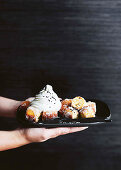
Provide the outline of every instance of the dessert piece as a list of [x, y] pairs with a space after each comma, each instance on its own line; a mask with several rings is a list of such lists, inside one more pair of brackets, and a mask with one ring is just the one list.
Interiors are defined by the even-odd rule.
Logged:
[[42, 121], [48, 120], [51, 119], [59, 117], [58, 116], [58, 112], [43, 112], [42, 115]]
[[52, 86], [48, 85], [47, 85], [43, 88], [44, 89], [40, 91], [39, 94], [36, 95], [34, 100], [30, 103], [30, 105], [27, 109], [26, 114], [26, 118], [28, 119], [35, 120], [33, 121], [38, 122], [39, 119], [43, 112], [43, 120], [45, 117], [49, 118], [48, 113], [52, 116], [49, 117], [54, 118], [58, 116], [57, 113], [60, 109], [61, 108], [61, 104], [60, 100], [57, 95], [53, 90]]
[[29, 107], [30, 103], [35, 99], [32, 97], [27, 99], [21, 103], [20, 108], [21, 110], [25, 110]]
[[61, 104], [64, 105], [66, 105], [71, 106], [72, 100], [73, 99], [64, 99], [66, 100], [62, 100]]
[[93, 110], [96, 114], [96, 103], [94, 102], [89, 101], [87, 102], [87, 106], [93, 107], [92, 108]]
[[74, 107], [74, 108], [79, 110], [86, 105], [86, 100], [83, 98], [79, 96], [76, 97], [72, 99], [72, 103], [71, 106]]
[[60, 111], [59, 111], [62, 117], [70, 118], [73, 119], [77, 119], [79, 117], [84, 118], [95, 117], [96, 109], [96, 105], [95, 103], [90, 101], [89, 102], [85, 102], [87, 101], [83, 98], [79, 96], [76, 97], [72, 99], [66, 99], [61, 102], [62, 104]]
[[29, 107], [30, 103], [30, 101], [26, 101], [28, 100], [24, 101], [23, 101], [20, 106], [20, 109], [25, 110]]
[[79, 110], [79, 114], [81, 118], [90, 118], [95, 117], [96, 109], [96, 104], [94, 102], [90, 102], [90, 101], [86, 103], [86, 107], [85, 105], [82, 109]]
[[77, 119], [79, 114], [79, 113], [75, 108], [71, 107], [67, 107], [64, 112], [64, 116], [67, 118], [73, 119]]
[[72, 100], [73, 99], [64, 99], [66, 100], [62, 100], [61, 103], [61, 109], [59, 110], [59, 114], [60, 113], [62, 117], [64, 117], [64, 113], [66, 109], [70, 106], [71, 106]]
[[33, 106], [29, 106], [26, 111], [26, 118], [32, 120], [36, 122], [38, 122], [39, 118], [41, 114], [40, 110], [37, 108]]
[[72, 99], [66, 99], [61, 102], [62, 105], [60, 111], [59, 111], [62, 116], [68, 118], [73, 119], [77, 119], [79, 114], [79, 113], [75, 108], [71, 107], [72, 103]]

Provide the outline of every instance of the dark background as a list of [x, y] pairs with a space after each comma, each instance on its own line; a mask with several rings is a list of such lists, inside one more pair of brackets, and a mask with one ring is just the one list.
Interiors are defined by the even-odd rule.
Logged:
[[[7, 170], [14, 169], [55, 169], [59, 170], [63, 169], [78, 170], [80, 169], [85, 170], [90, 169], [97, 170], [117, 170], [121, 169], [121, 110], [120, 106], [121, 100], [121, 39], [121, 0], [62, 0], [58, 1], [52, 0], [5, 0], [0, 2], [0, 95], [19, 100], [23, 100], [36, 94], [46, 83], [53, 85], [54, 89], [60, 97], [72, 97], [80, 95], [86, 98], [95, 98], [102, 100], [108, 104], [111, 110], [113, 122], [109, 124], [105, 124], [92, 127], [85, 131], [56, 138], [43, 143], [36, 144], [32, 144], [15, 149], [6, 151], [0, 153], [0, 168]], [[16, 120], [10, 119], [0, 118], [0, 130], [14, 129], [19, 126]]]

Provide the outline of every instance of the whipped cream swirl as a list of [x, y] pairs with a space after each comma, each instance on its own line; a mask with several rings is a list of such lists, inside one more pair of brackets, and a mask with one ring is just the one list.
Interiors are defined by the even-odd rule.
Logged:
[[45, 112], [56, 111], [56, 112], [60, 110], [61, 106], [61, 103], [59, 98], [55, 92], [54, 93], [53, 89], [51, 85], [47, 85], [43, 88], [44, 89], [40, 91], [39, 94], [36, 95], [34, 100], [31, 102], [30, 107], [32, 107], [36, 108], [41, 112]]

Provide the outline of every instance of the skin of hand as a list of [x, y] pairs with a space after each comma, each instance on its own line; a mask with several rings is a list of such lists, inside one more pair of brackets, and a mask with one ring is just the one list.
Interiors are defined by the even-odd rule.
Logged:
[[[0, 151], [2, 151], [18, 147], [20, 147], [20, 146], [35, 142], [43, 142], [49, 139], [57, 137], [61, 135], [69, 134], [70, 133], [81, 131], [87, 128], [88, 127], [64, 127], [62, 128], [53, 128], [49, 129], [43, 128], [31, 128], [19, 129], [11, 131], [0, 131]], [[21, 101], [17, 101], [15, 100], [2, 97], [0, 97], [0, 116], [11, 117], [15, 117], [15, 113], [17, 109], [20, 105], [23, 102]], [[35, 98], [29, 98], [25, 100], [27, 100], [31, 101]]]
[[76, 132], [84, 130], [88, 128], [89, 127], [64, 127], [62, 128], [53, 128], [49, 129], [43, 128], [35, 128], [21, 129], [20, 131], [21, 135], [25, 137], [25, 138], [29, 143], [34, 142], [43, 142], [49, 139], [57, 137], [61, 135], [63, 135]]

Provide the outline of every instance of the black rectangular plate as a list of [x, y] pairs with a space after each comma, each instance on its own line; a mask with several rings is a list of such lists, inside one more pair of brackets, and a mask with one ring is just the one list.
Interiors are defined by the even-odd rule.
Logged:
[[18, 108], [16, 118], [17, 116], [17, 120], [25, 127], [44, 127], [48, 128], [59, 127], [81, 127], [95, 125], [103, 123], [111, 122], [111, 116], [109, 108], [106, 103], [102, 102], [102, 101], [94, 99], [92, 100], [93, 99], [89, 100], [89, 99], [86, 101], [91, 101], [96, 103], [96, 109], [97, 107], [96, 116], [95, 118], [87, 118], [73, 119], [75, 120], [64, 118], [59, 118], [53, 119], [46, 121], [42, 122], [44, 121], [39, 120], [38, 122], [34, 122], [26, 119], [25, 116], [25, 111], [23, 111]]

